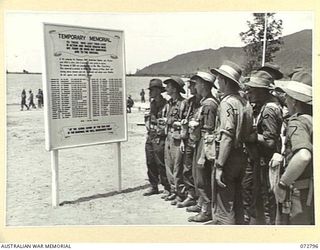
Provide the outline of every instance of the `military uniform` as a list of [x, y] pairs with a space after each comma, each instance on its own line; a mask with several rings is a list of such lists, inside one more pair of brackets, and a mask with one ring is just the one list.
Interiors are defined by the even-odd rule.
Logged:
[[[312, 117], [308, 115], [295, 114], [289, 118], [288, 125], [286, 133], [285, 148], [285, 161], [286, 165], [290, 162], [295, 153], [301, 149], [306, 149], [312, 153], [313, 153], [313, 130]], [[295, 182], [292, 186], [300, 191], [300, 199], [302, 207], [302, 212], [293, 217], [291, 217], [289, 223], [293, 225], [300, 225], [304, 224], [309, 225], [315, 225], [314, 212], [313, 175], [313, 166], [312, 161], [309, 164]]]
[[[194, 181], [194, 170], [192, 166], [193, 166], [193, 159], [195, 144], [194, 138], [191, 136], [190, 138], [190, 131], [188, 128], [186, 131], [186, 137], [184, 138], [183, 139], [185, 143], [185, 152], [183, 156], [183, 176], [184, 184], [188, 197], [193, 200], [197, 198]], [[197, 100], [196, 96], [193, 96], [187, 100], [187, 106], [186, 108], [183, 116], [185, 117], [187, 122], [185, 126], [189, 127], [188, 126], [188, 122], [193, 119], [194, 119], [195, 114], [200, 107], [200, 101]]]
[[[193, 161], [195, 182], [196, 189], [199, 195], [199, 199], [198, 203], [201, 207], [201, 212], [205, 214], [209, 213], [211, 218], [211, 201], [212, 197], [211, 180], [211, 176], [214, 160], [214, 155], [211, 154], [212, 157], [208, 157], [205, 152], [205, 143], [209, 143], [214, 146], [213, 133], [215, 126], [217, 111], [219, 103], [217, 99], [210, 94], [204, 98], [200, 101], [201, 107], [194, 116], [198, 117], [200, 137], [196, 144]], [[208, 139], [210, 135], [213, 139], [209, 142], [207, 139]]]
[[248, 165], [247, 163], [246, 173], [243, 181], [244, 193], [244, 201], [246, 220], [252, 217], [257, 219], [257, 224], [275, 224], [276, 208], [275, 198], [273, 193], [270, 188], [269, 177], [269, 169], [268, 164], [274, 153], [281, 153], [281, 136], [280, 138], [282, 122], [282, 110], [280, 105], [274, 97], [272, 97], [258, 111], [254, 122], [258, 134], [262, 135], [265, 141], [272, 142], [269, 147], [260, 143], [255, 143], [257, 155], [252, 160], [251, 158]]
[[181, 139], [181, 126], [177, 125], [183, 118], [183, 114], [185, 111], [186, 105], [186, 101], [183, 97], [179, 96], [176, 100], [171, 99], [169, 100], [165, 110], [167, 121], [167, 136], [165, 142], [165, 160], [166, 172], [169, 183], [171, 187], [171, 193], [176, 194], [180, 197], [184, 197], [183, 190], [184, 192], [183, 171], [183, 154], [180, 149]]
[[153, 188], [158, 189], [159, 182], [164, 186], [165, 190], [170, 191], [170, 186], [166, 174], [164, 159], [164, 152], [165, 140], [166, 136], [163, 130], [159, 130], [158, 125], [158, 119], [163, 116], [163, 110], [167, 102], [161, 95], [159, 101], [153, 99], [150, 104], [150, 113], [145, 116], [145, 120], [148, 134], [145, 146], [146, 159], [147, 163], [148, 172], [147, 172], [150, 183]]
[[[281, 176], [279, 181], [273, 188], [275, 196], [279, 206], [278, 213], [277, 224], [305, 224], [310, 225], [315, 223], [314, 216], [313, 171], [313, 141], [312, 102], [312, 75], [304, 70], [293, 73], [291, 80], [283, 82], [276, 88], [286, 93], [285, 98], [286, 105], [291, 116], [288, 120], [286, 129], [285, 148], [284, 155], [285, 159], [284, 164], [285, 167], [284, 172]], [[279, 169], [281, 166], [281, 159], [275, 160], [273, 158], [269, 165]], [[285, 221], [278, 220], [286, 217], [290, 220]]]
[[[214, 201], [213, 216], [213, 220], [215, 224], [243, 224], [243, 219], [242, 188], [241, 184], [247, 162], [246, 156], [244, 152], [243, 143], [252, 131], [252, 109], [250, 105], [245, 99], [238, 95], [230, 94], [222, 98], [218, 111], [218, 117], [216, 126], [217, 140], [217, 153], [215, 166], [223, 169], [222, 181], [227, 187], [221, 187], [215, 183], [213, 186], [213, 197]], [[223, 140], [229, 142], [229, 148], [225, 148], [219, 147]]]

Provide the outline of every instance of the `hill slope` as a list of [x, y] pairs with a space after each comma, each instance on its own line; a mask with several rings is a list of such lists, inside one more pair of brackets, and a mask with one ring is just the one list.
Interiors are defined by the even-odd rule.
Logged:
[[[224, 60], [230, 60], [242, 65], [243, 65], [246, 59], [245, 54], [242, 47], [223, 47], [216, 50], [211, 49], [207, 49], [199, 51], [194, 51], [176, 56], [167, 61], [153, 64], [146, 67], [137, 72], [136, 75], [178, 75], [189, 74], [198, 70], [208, 71], [208, 68], [219, 67]], [[290, 72], [295, 66], [302, 66], [310, 70], [312, 66], [312, 34], [311, 30], [304, 30], [284, 37], [283, 38], [284, 43], [279, 51], [275, 55], [274, 62], [278, 64], [283, 72], [286, 73]]]

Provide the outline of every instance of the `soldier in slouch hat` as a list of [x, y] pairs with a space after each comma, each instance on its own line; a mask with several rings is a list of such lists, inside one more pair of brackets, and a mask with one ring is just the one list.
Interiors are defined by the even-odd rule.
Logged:
[[[255, 132], [252, 136], [250, 142], [255, 150], [255, 154], [251, 159], [246, 169], [246, 173], [243, 181], [244, 187], [245, 219], [248, 224], [250, 221], [250, 217], [254, 219], [254, 224], [275, 224], [276, 206], [274, 195], [270, 188], [269, 177], [269, 169], [268, 164], [274, 153], [281, 153], [281, 129], [283, 120], [282, 117], [282, 108], [277, 98], [270, 93], [274, 90], [273, 80], [272, 76], [268, 73], [264, 71], [259, 71], [251, 75], [249, 82], [245, 83], [247, 87], [246, 93], [250, 103], [255, 104], [256, 109], [254, 113], [254, 122]], [[248, 192], [252, 191], [251, 198]]]
[[294, 73], [290, 81], [283, 82], [281, 89], [286, 95], [286, 103], [289, 113], [288, 125], [286, 131], [285, 147], [284, 158], [285, 168], [284, 172], [281, 176], [278, 185], [275, 185], [274, 190], [276, 199], [281, 205], [282, 210], [278, 209], [280, 217], [287, 217], [288, 221], [277, 220], [278, 225], [283, 223], [295, 225], [305, 224], [306, 225], [315, 225], [314, 213], [313, 170], [313, 133], [312, 110], [312, 76], [308, 73], [302, 70]]
[[241, 182], [244, 175], [247, 162], [246, 154], [244, 152], [244, 143], [252, 132], [253, 126], [252, 108], [247, 100], [240, 96], [239, 92], [240, 88], [239, 80], [242, 72], [241, 68], [236, 64], [227, 60], [217, 69], [212, 69], [211, 72], [216, 75], [218, 79], [219, 91], [223, 93], [218, 111], [218, 117], [215, 130], [216, 136], [216, 158], [214, 166], [214, 176], [215, 182], [213, 187], [213, 224], [243, 224], [244, 220]]
[[199, 196], [198, 203], [194, 207], [190, 207], [189, 210], [197, 211], [193, 208], [199, 207], [199, 213], [188, 218], [189, 221], [200, 222], [205, 222], [212, 219], [212, 200], [211, 177], [214, 160], [215, 151], [214, 148], [214, 135], [213, 133], [215, 126], [216, 117], [219, 101], [212, 95], [211, 90], [215, 80], [215, 76], [209, 73], [203, 72], [198, 72], [190, 79], [195, 82], [196, 91], [200, 94], [202, 98], [200, 101], [200, 107], [196, 112], [189, 124], [192, 131], [190, 134], [195, 140], [195, 144], [193, 162], [195, 184], [196, 190]]
[[185, 195], [184, 191], [183, 172], [183, 154], [180, 149], [181, 144], [183, 143], [181, 133], [181, 120], [184, 119], [183, 115], [185, 111], [186, 107], [186, 100], [180, 94], [185, 92], [184, 88], [185, 84], [181, 78], [173, 76], [163, 82], [166, 86], [166, 90], [167, 94], [171, 97], [168, 102], [165, 108], [165, 112], [167, 129], [167, 135], [165, 143], [165, 162], [167, 177], [171, 188], [170, 193], [171, 194], [164, 198], [168, 201], [172, 201], [172, 204], [176, 204], [184, 199]]
[[184, 118], [181, 122], [181, 136], [182, 134], [181, 150], [183, 153], [183, 178], [186, 195], [185, 200], [177, 203], [177, 208], [189, 207], [195, 205], [198, 195], [195, 189], [194, 176], [193, 159], [194, 151], [196, 140], [193, 135], [192, 130], [189, 126], [190, 126], [189, 122], [193, 121], [195, 114], [200, 107], [200, 101], [202, 97], [196, 90], [195, 85], [196, 84], [192, 77], [188, 80], [189, 84], [188, 87], [192, 96], [186, 101], [187, 105], [183, 116]]
[[145, 115], [145, 122], [148, 134], [145, 146], [146, 160], [148, 172], [148, 176], [151, 187], [142, 195], [147, 196], [159, 193], [158, 186], [159, 182], [162, 184], [165, 190], [164, 193], [169, 194], [170, 190], [170, 186], [167, 178], [164, 160], [164, 150], [165, 140], [166, 136], [164, 126], [159, 125], [159, 121], [163, 116], [163, 110], [167, 102], [161, 95], [165, 90], [160, 79], [152, 79], [149, 84], [149, 88], [151, 101], [150, 106], [150, 112]]

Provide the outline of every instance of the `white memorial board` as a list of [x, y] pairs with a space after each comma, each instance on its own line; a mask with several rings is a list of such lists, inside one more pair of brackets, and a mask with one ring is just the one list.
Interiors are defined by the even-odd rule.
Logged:
[[45, 23], [44, 28], [45, 72], [43, 77], [44, 85], [45, 107], [46, 149], [49, 150], [106, 143], [123, 141], [127, 140], [126, 101], [125, 85], [124, 32], [122, 31], [92, 28], [51, 24]]

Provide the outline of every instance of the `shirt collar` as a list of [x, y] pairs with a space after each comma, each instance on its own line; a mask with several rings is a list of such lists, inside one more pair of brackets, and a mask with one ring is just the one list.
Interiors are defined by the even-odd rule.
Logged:
[[183, 98], [180, 94], [177, 99], [173, 100], [171, 97], [168, 102], [171, 104], [176, 104], [180, 101], [184, 99]]
[[201, 106], [205, 100], [209, 98], [214, 98], [212, 94], [211, 93], [207, 93], [209, 94], [205, 97], [203, 97], [200, 101]]

